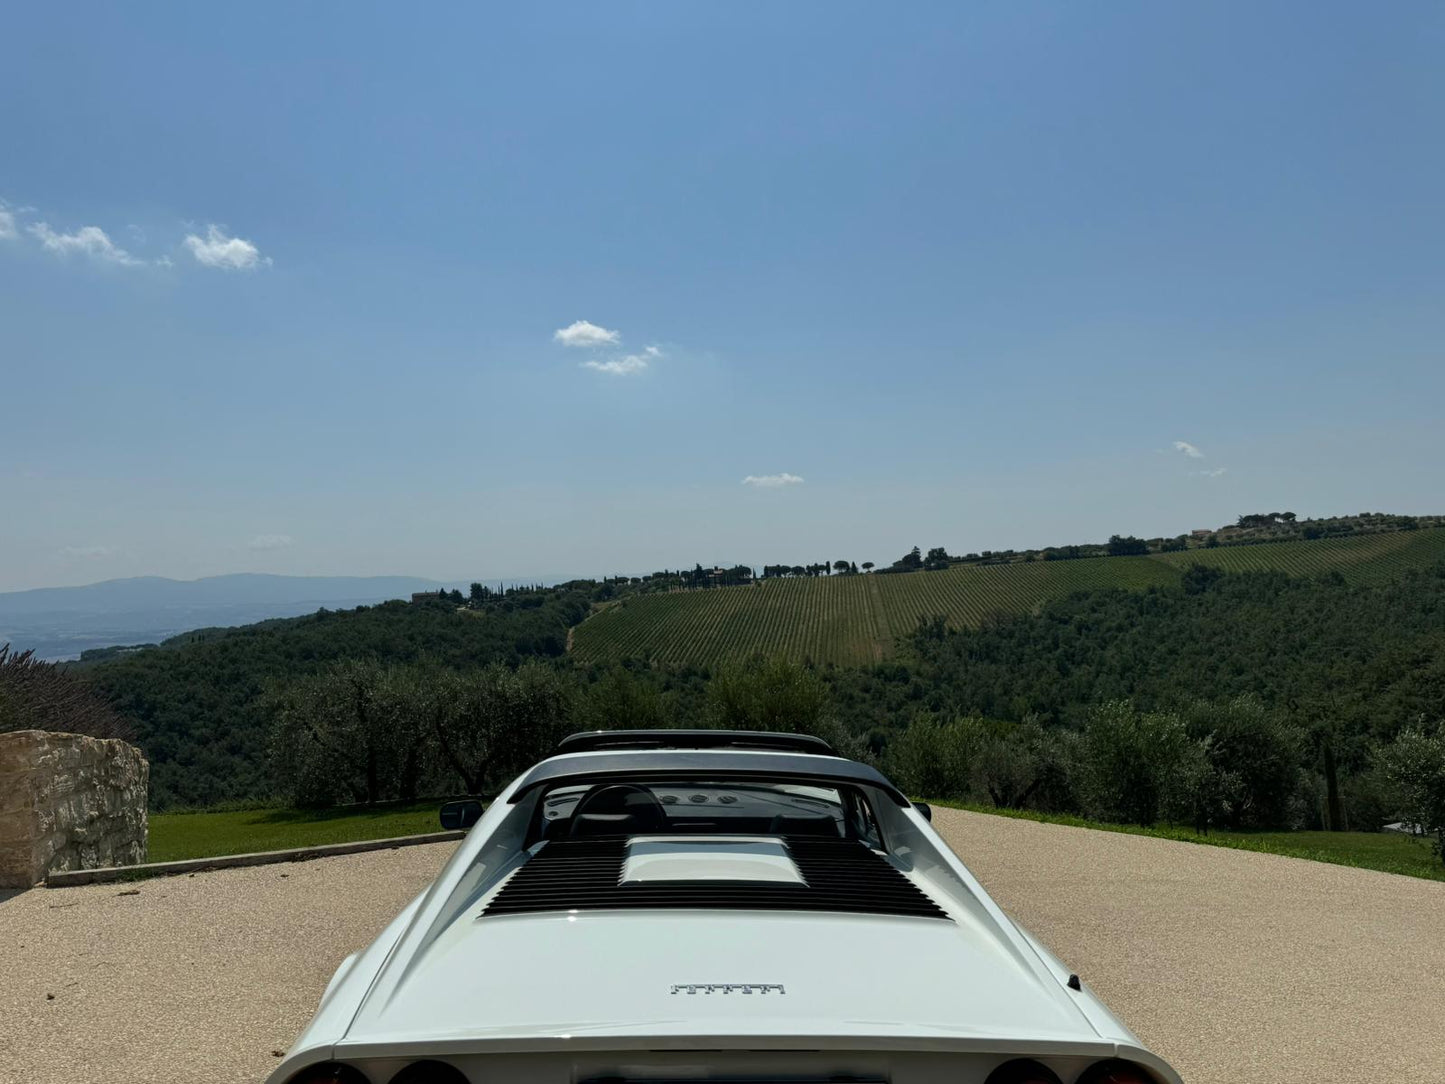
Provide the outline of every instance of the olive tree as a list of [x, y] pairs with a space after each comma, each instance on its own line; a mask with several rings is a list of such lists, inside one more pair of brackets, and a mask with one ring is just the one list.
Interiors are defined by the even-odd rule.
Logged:
[[1267, 710], [1260, 701], [1248, 695], [1225, 701], [1195, 701], [1182, 712], [1187, 732], [1203, 749], [1205, 776], [1198, 780], [1200, 800], [1194, 812], [1196, 823], [1206, 827], [1217, 820], [1234, 829], [1256, 829], [1286, 826], [1297, 782], [1303, 747], [1302, 735], [1281, 716]]
[[1094, 708], [1087, 717], [1081, 751], [1083, 794], [1087, 811], [1098, 819], [1151, 826], [1162, 818], [1188, 817], [1193, 811], [1203, 768], [1204, 751], [1190, 737], [1180, 716], [1163, 712], [1140, 712], [1127, 702], [1113, 701]]
[[631, 728], [655, 729], [671, 726], [671, 701], [653, 683], [641, 681], [623, 667], [614, 667], [605, 672], [581, 697], [577, 712], [577, 723], [584, 728], [605, 730]]
[[888, 746], [886, 762], [889, 776], [907, 793], [916, 797], [965, 799], [971, 796], [975, 763], [986, 736], [980, 721], [972, 718], [946, 720], [930, 713], [922, 713], [915, 717], [904, 731], [892, 739]]
[[275, 775], [284, 794], [298, 806], [324, 806], [346, 801], [369, 804], [390, 799], [416, 797], [430, 757], [422, 707], [424, 685], [415, 669], [384, 666], [373, 660], [348, 660], [270, 691], [265, 702], [272, 718], [271, 749]]
[[1019, 723], [976, 723], [981, 732], [970, 771], [976, 793], [1000, 808], [1033, 808], [1051, 811], [1073, 810], [1078, 738], [1076, 733], [1059, 727], [1045, 728], [1032, 716]]
[[1445, 727], [1437, 727], [1434, 734], [1418, 727], [1405, 730], [1379, 756], [1387, 774], [1400, 788], [1404, 797], [1403, 815], [1408, 822], [1417, 825], [1432, 838], [1436, 854], [1445, 862]]
[[441, 759], [454, 772], [468, 794], [483, 794], [503, 783], [547, 753], [565, 733], [572, 708], [570, 688], [553, 666], [530, 660], [514, 670], [498, 662], [476, 671], [438, 674], [435, 700], [430, 704], [430, 725]]
[[707, 710], [709, 722], [720, 728], [818, 734], [829, 729], [827, 714], [829, 695], [826, 685], [812, 668], [779, 656], [723, 666], [715, 673], [707, 688]]

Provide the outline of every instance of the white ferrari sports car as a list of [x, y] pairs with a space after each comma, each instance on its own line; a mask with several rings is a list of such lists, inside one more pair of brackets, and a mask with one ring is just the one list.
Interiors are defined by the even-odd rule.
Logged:
[[471, 830], [435, 881], [364, 950], [341, 963], [313, 1019], [267, 1084], [1181, 1084], [1178, 1074], [1141, 1044], [1066, 966], [1004, 914], [934, 830], [927, 807], [910, 801], [876, 769], [838, 756], [820, 739], [800, 735], [722, 731], [613, 731], [574, 735], [509, 786], [484, 813], [477, 802], [448, 803], [442, 824]]

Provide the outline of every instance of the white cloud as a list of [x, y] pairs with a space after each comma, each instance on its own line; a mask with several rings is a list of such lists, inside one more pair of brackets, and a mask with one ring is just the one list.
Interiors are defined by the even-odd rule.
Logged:
[[1200, 476], [1214, 478], [1219, 477], [1227, 473], [1227, 468], [1223, 467], [1198, 471], [1190, 473]]
[[83, 558], [90, 559], [108, 556], [114, 551], [109, 547], [98, 545], [88, 546], [66, 546], [61, 548], [59, 552], [61, 556], [72, 558]]
[[804, 478], [787, 472], [778, 474], [758, 476], [749, 475], [742, 480], [742, 484], [763, 488], [777, 488], [804, 483]]
[[17, 235], [14, 214], [0, 207], [0, 239], [14, 239]]
[[262, 534], [254, 537], [247, 543], [248, 549], [264, 551], [287, 548], [293, 545], [294, 540], [291, 536], [283, 534]]
[[38, 222], [28, 228], [47, 250], [63, 256], [73, 252], [79, 252], [98, 262], [130, 266], [137, 266], [144, 263], [113, 243], [103, 230], [95, 226], [84, 226], [72, 234], [56, 233], [46, 222]]
[[579, 320], [566, 327], [554, 331], [553, 340], [567, 347], [595, 347], [618, 344], [620, 340], [620, 332], [601, 327], [584, 320]]
[[217, 269], [249, 271], [271, 263], [270, 257], [262, 258], [256, 245], [238, 237], [227, 236], [221, 228], [211, 223], [207, 228], [205, 239], [192, 233], [186, 236], [184, 243], [196, 260], [204, 266]]
[[582, 363], [585, 368], [614, 375], [634, 375], [646, 369], [651, 361], [663, 357], [661, 350], [655, 346], [647, 346], [641, 353], [626, 355], [620, 358], [603, 361], [592, 360]]
[[1201, 459], [1205, 457], [1203, 452], [1199, 448], [1188, 442], [1180, 440], [1173, 441], [1173, 448], [1190, 458]]
[[648, 365], [647, 359], [639, 355], [628, 355], [621, 358], [603, 362], [595, 361], [588, 361], [583, 363], [583, 367], [612, 375], [634, 375], [646, 369]]

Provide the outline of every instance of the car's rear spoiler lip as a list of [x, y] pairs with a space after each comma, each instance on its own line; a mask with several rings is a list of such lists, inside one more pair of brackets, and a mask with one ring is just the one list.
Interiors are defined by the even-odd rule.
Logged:
[[1092, 1036], [981, 1035], [935, 1029], [895, 1027], [868, 1031], [806, 1026], [776, 1031], [678, 1031], [674, 1020], [665, 1027], [558, 1029], [539, 1028], [525, 1033], [501, 1034], [476, 1033], [450, 1038], [389, 1032], [363, 1040], [348, 1038], [335, 1043], [331, 1051], [333, 1058], [350, 1061], [376, 1057], [438, 1057], [490, 1053], [542, 1053], [646, 1049], [650, 1051], [797, 1050], [802, 1043], [809, 1049], [921, 1053], [936, 1052], [996, 1054], [1002, 1056], [1077, 1056], [1095, 1058], [1123, 1057], [1158, 1068], [1162, 1060], [1138, 1045]]
[[878, 789], [903, 808], [912, 804], [894, 785], [873, 767], [839, 757], [802, 754], [674, 750], [630, 750], [596, 754], [575, 754], [542, 761], [529, 770], [516, 784], [506, 800], [512, 805], [537, 787], [575, 783], [695, 781], [714, 779], [761, 782], [797, 782], [865, 786]]

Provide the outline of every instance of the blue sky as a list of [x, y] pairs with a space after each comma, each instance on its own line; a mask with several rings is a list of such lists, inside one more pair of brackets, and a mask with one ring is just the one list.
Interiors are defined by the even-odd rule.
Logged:
[[9, 12], [0, 102], [0, 590], [148, 573], [186, 577], [229, 571], [470, 576], [591, 574], [723, 561], [890, 560], [914, 544], [962, 550], [1180, 532], [1258, 510], [1439, 512], [1444, 343], [1445, 8], [1437, 4], [1147, 4], [589, 4], [423, 7], [341, 4], [27, 6]]

